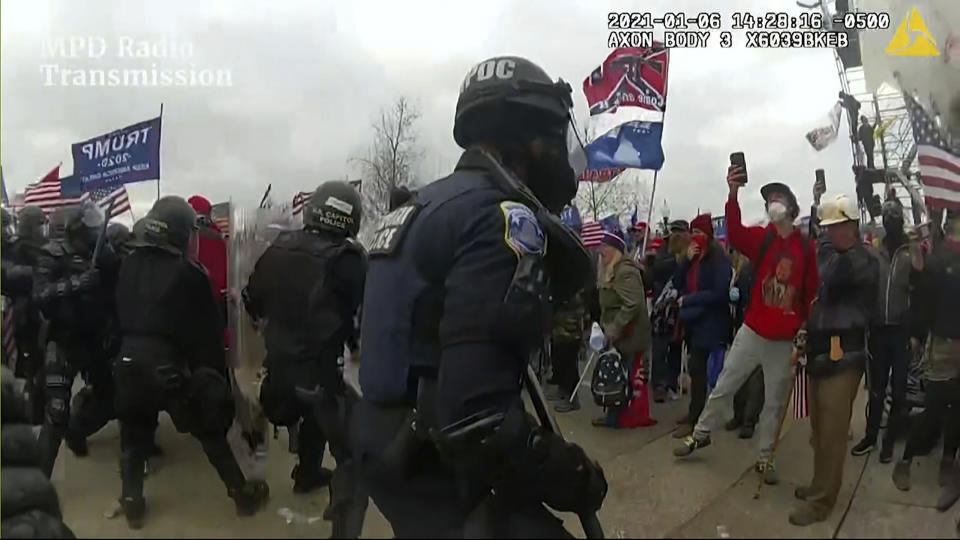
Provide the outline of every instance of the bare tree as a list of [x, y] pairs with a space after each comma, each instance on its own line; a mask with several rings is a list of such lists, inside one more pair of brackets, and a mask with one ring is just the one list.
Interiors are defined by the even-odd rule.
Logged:
[[599, 220], [615, 213], [622, 218], [629, 218], [636, 209], [640, 220], [646, 220], [649, 207], [650, 196], [648, 187], [644, 185], [640, 174], [635, 171], [627, 170], [608, 182], [601, 184], [586, 182], [581, 183], [574, 203], [580, 210], [585, 219]]
[[420, 112], [417, 106], [405, 97], [400, 96], [390, 107], [381, 110], [379, 118], [373, 124], [373, 141], [363, 157], [355, 158], [362, 170], [363, 180], [363, 197], [368, 208], [373, 214], [370, 222], [375, 221], [388, 212], [390, 191], [398, 187], [410, 185], [415, 179], [416, 165], [423, 155], [417, 141], [416, 124], [420, 117]]

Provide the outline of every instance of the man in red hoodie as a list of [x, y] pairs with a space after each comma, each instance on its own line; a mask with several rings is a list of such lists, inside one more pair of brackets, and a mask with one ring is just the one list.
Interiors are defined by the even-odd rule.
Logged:
[[678, 457], [683, 457], [710, 444], [710, 432], [722, 420], [721, 416], [731, 409], [733, 396], [758, 365], [763, 367], [765, 399], [756, 434], [758, 449], [757, 471], [761, 473], [765, 482], [771, 485], [779, 483], [772, 457], [772, 447], [789, 394], [793, 375], [790, 360], [793, 339], [803, 327], [818, 287], [818, 279], [813, 245], [792, 223], [800, 213], [796, 197], [786, 185], [776, 182], [767, 184], [761, 189], [770, 223], [765, 227], [745, 227], [741, 221], [741, 211], [737, 197], [745, 181], [745, 172], [735, 166], [728, 170], [729, 197], [725, 209], [730, 245], [745, 254], [757, 270], [743, 327], [738, 331], [726, 359], [724, 367], [694, 430], [673, 453]]
[[198, 218], [198, 239], [197, 260], [207, 271], [214, 296], [222, 310], [223, 316], [226, 317], [226, 306], [225, 297], [227, 286], [227, 255], [226, 244], [222, 232], [211, 217], [212, 206], [207, 198], [196, 195], [189, 198], [188, 202], [197, 214]]

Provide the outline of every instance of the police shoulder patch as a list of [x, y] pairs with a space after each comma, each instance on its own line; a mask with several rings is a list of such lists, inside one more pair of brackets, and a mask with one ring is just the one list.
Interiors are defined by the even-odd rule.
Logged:
[[393, 254], [400, 244], [410, 225], [422, 207], [416, 203], [409, 203], [398, 208], [384, 217], [379, 226], [370, 245], [368, 252], [369, 256], [387, 256]]
[[526, 254], [543, 255], [546, 247], [546, 237], [533, 211], [524, 204], [513, 201], [505, 201], [500, 203], [500, 209], [505, 219], [504, 240], [505, 244], [519, 257]]

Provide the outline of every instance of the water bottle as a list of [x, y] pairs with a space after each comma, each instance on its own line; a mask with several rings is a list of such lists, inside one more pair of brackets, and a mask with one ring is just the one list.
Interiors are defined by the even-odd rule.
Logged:
[[594, 322], [591, 329], [591, 333], [589, 339], [589, 346], [593, 351], [598, 352], [602, 350], [604, 343], [604, 335], [600, 325], [596, 322]]

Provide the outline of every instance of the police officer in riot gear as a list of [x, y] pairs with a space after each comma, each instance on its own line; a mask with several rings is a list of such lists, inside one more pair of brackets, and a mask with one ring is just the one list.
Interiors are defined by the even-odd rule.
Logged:
[[521, 57], [498, 57], [483, 62], [469, 72], [458, 99], [454, 131], [456, 142], [466, 150], [452, 174], [418, 190], [411, 200], [385, 217], [370, 247], [370, 265], [364, 297], [360, 381], [363, 398], [356, 417], [357, 451], [368, 491], [398, 537], [480, 536], [509, 537], [569, 537], [559, 520], [544, 507], [587, 514], [598, 510], [606, 494], [603, 470], [579, 448], [540, 426], [523, 409], [521, 378], [529, 356], [542, 347], [550, 327], [550, 298], [561, 303], [584, 286], [590, 275], [590, 262], [581, 242], [555, 217], [577, 192], [576, 170], [585, 164], [572, 122], [570, 87], [562, 81], [554, 82], [540, 67]]
[[32, 273], [47, 241], [46, 234], [47, 219], [42, 209], [33, 205], [24, 207], [18, 214], [17, 236], [13, 238], [10, 248], [12, 260], [16, 265], [20, 265], [25, 278], [29, 269], [29, 283], [25, 282], [18, 293], [11, 296], [14, 303], [17, 351], [16, 376], [26, 380], [25, 394], [31, 405], [30, 411], [32, 420], [40, 422], [42, 418], [42, 386], [42, 370], [43, 356], [40, 349], [40, 335], [43, 321], [38, 309], [32, 298]]
[[[112, 416], [112, 384], [110, 359], [105, 348], [110, 341], [108, 320], [115, 315], [114, 291], [118, 269], [118, 260], [108, 245], [102, 245], [96, 261], [92, 261], [104, 217], [98, 207], [91, 202], [67, 210], [64, 216], [64, 237], [47, 243], [38, 261], [33, 292], [34, 300], [49, 323], [44, 365], [46, 402], [44, 424], [40, 434], [43, 470], [49, 475], [52, 471], [61, 441], [66, 437], [68, 444], [76, 454], [86, 454], [86, 437], [104, 425]], [[74, 378], [80, 372], [86, 383], [94, 388], [88, 405], [93, 412], [82, 432], [70, 430], [70, 396]]]
[[[345, 386], [339, 360], [343, 356], [345, 343], [355, 342], [354, 317], [363, 297], [366, 257], [364, 250], [354, 239], [360, 227], [362, 202], [356, 189], [344, 181], [329, 181], [320, 185], [305, 203], [303, 229], [281, 233], [259, 259], [243, 293], [245, 307], [264, 336], [266, 353], [264, 364], [267, 374], [262, 384], [260, 398], [265, 414], [274, 425], [300, 426], [297, 448], [299, 462], [292, 475], [295, 493], [305, 493], [330, 482], [330, 506], [324, 516], [334, 521], [333, 537], [359, 537], [367, 496], [355, 492], [356, 481], [351, 451], [348, 444], [346, 417], [355, 397]], [[325, 438], [338, 465], [331, 479], [324, 474], [321, 465]]]
[[121, 259], [123, 259], [132, 252], [133, 248], [130, 244], [133, 240], [133, 236], [129, 229], [124, 225], [120, 223], [110, 223], [106, 230], [106, 240]]
[[121, 351], [114, 372], [117, 390], [116, 411], [120, 423], [122, 456], [121, 461], [122, 493], [120, 502], [130, 528], [142, 527], [146, 509], [143, 488], [144, 463], [150, 451], [158, 411], [166, 409], [179, 432], [188, 432], [199, 440], [204, 452], [225, 485], [239, 515], [253, 515], [269, 495], [263, 482], [247, 482], [227, 442], [226, 434], [234, 418], [234, 406], [229, 385], [223, 341], [223, 323], [203, 268], [188, 258], [196, 241], [196, 217], [192, 208], [181, 197], [167, 196], [158, 200], [144, 219], [142, 234], [122, 266], [116, 291], [121, 335]]

